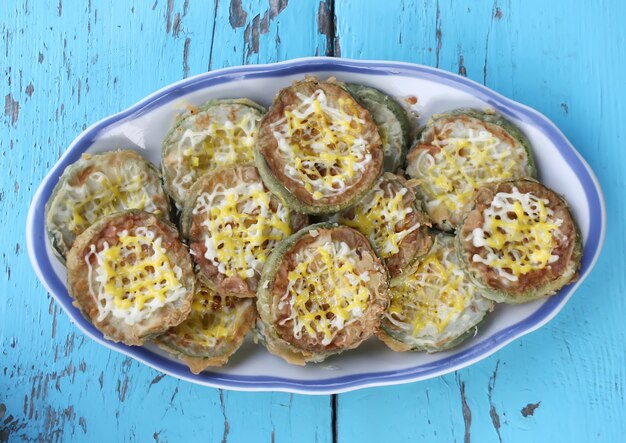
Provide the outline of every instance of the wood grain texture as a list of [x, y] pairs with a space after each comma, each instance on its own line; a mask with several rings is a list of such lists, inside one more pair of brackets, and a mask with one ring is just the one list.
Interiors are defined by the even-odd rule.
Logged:
[[[87, 441], [342, 441], [620, 441], [626, 433], [626, 354], [625, 199], [626, 89], [623, 82], [626, 4], [620, 1], [513, 0], [490, 2], [427, 0], [360, 1], [250, 0], [49, 1], [7, 0], [0, 2], [0, 62], [4, 110], [0, 117], [0, 226], [4, 227], [0, 248], [0, 440]], [[73, 138], [88, 124], [124, 108], [170, 82], [214, 68], [250, 63], [263, 63], [314, 54], [417, 62], [458, 72], [543, 112], [561, 128], [597, 173], [605, 191], [609, 215], [607, 241], [598, 265], [558, 317], [545, 327], [470, 368], [434, 380], [395, 387], [369, 389], [337, 396], [312, 397], [275, 393], [257, 394], [220, 391], [180, 382], [108, 350], [83, 337], [36, 280], [25, 253], [24, 224], [28, 205], [38, 183]]]
[[[0, 145], [2, 172], [0, 176], [0, 225], [6, 227], [0, 241], [0, 440], [83, 441], [286, 441], [323, 442], [332, 440], [330, 398], [273, 393], [245, 394], [201, 387], [178, 381], [95, 344], [79, 332], [37, 281], [25, 253], [24, 226], [28, 206], [37, 185], [68, 144], [88, 124], [127, 107], [157, 89], [186, 76], [221, 67], [251, 62], [261, 62], [325, 52], [326, 36], [317, 32], [318, 4], [302, 3], [291, 6], [286, 1], [256, 2], [150, 0], [146, 1], [0, 1], [0, 65], [4, 74], [1, 93], [6, 98], [0, 125]], [[299, 36], [289, 44], [291, 34]]]
[[[338, 396], [338, 442], [373, 441], [608, 441], [622, 441], [626, 432], [626, 330], [625, 225], [626, 154], [624, 150], [626, 109], [622, 54], [626, 45], [623, 20], [626, 16], [626, 3], [615, 1], [586, 2], [580, 1], [497, 1], [493, 2], [445, 1], [352, 2], [336, 0], [337, 39], [343, 57], [401, 60], [435, 66], [470, 77], [505, 95], [539, 110], [556, 123], [597, 173], [606, 195], [609, 218], [606, 244], [596, 268], [553, 322], [474, 366], [438, 379], [397, 387], [367, 390]], [[545, 175], [559, 171], [540, 171]]]

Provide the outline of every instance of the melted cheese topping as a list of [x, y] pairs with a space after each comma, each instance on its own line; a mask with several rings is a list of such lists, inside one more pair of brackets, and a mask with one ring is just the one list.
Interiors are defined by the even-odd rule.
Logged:
[[527, 162], [527, 155], [523, 147], [512, 145], [509, 141], [500, 139], [481, 125], [477, 128], [468, 127], [468, 123], [458, 120], [454, 120], [445, 123], [441, 128], [435, 128], [435, 136], [429, 147], [420, 151], [416, 163], [416, 167], [412, 174], [425, 195], [428, 210], [441, 206], [451, 213], [461, 210], [469, 203], [476, 189], [486, 184], [526, 175], [525, 166]]
[[225, 166], [250, 163], [254, 162], [254, 144], [262, 116], [260, 112], [248, 106], [233, 104], [221, 104], [187, 117], [181, 124], [179, 132], [171, 137], [172, 149], [166, 156], [166, 167], [173, 172], [172, 189], [178, 200], [183, 200], [187, 191], [200, 176], [212, 170]]
[[204, 256], [217, 268], [219, 273], [228, 277], [236, 275], [243, 279], [250, 278], [260, 273], [267, 256], [276, 243], [291, 234], [289, 210], [279, 202], [273, 211], [271, 204], [271, 194], [265, 190], [261, 182], [250, 183], [242, 182], [234, 186], [228, 188], [221, 184], [217, 185], [212, 192], [205, 192], [200, 195], [192, 212], [194, 216], [202, 215], [204, 219], [201, 224], [204, 228], [204, 243], [206, 250]]
[[353, 99], [339, 98], [337, 105], [331, 104], [323, 90], [318, 89], [310, 97], [300, 93], [296, 94], [299, 102], [292, 110], [286, 111], [283, 118], [271, 124], [272, 132], [278, 143], [278, 153], [286, 164], [285, 171], [286, 175], [302, 186], [317, 200], [327, 197], [340, 195], [353, 186], [353, 184], [365, 170], [372, 157], [368, 152], [368, 142], [362, 137], [364, 121], [358, 117], [359, 112]]
[[112, 169], [105, 174], [101, 171], [93, 171], [80, 186], [74, 186], [66, 183], [64, 189], [64, 201], [55, 217], [58, 223], [76, 235], [81, 233], [98, 219], [126, 209], [138, 209], [153, 213], [158, 216], [163, 216], [162, 203], [155, 202], [154, 196], [161, 194], [159, 183], [148, 176], [147, 172], [134, 162], [127, 162], [127, 170], [121, 171], [122, 167]]
[[369, 306], [370, 294], [367, 283], [370, 279], [368, 272], [359, 273], [356, 268], [358, 258], [355, 250], [344, 242], [327, 241], [314, 249], [310, 248], [297, 252], [295, 257], [296, 267], [288, 273], [288, 285], [277, 307], [282, 310], [285, 306], [289, 305], [289, 316], [280, 321], [280, 326], [290, 322], [293, 328], [293, 336], [299, 340], [304, 332], [314, 339], [322, 335], [321, 345], [329, 345], [338, 332], [361, 317]]
[[[109, 315], [122, 320], [130, 326], [145, 320], [162, 307], [174, 303], [185, 295], [187, 291], [181, 283], [182, 271], [179, 266], [172, 266], [162, 245], [162, 239], [146, 228], [142, 227], [135, 229], [132, 234], [127, 231], [118, 232], [118, 243], [112, 246], [105, 242], [101, 251], [97, 252], [95, 244], [90, 245], [90, 252], [84, 257], [88, 268], [89, 293], [98, 299], [98, 321], [102, 321]], [[95, 267], [91, 265], [92, 257], [96, 259]]]
[[241, 320], [247, 309], [251, 308], [253, 302], [252, 299], [243, 299], [235, 297], [223, 296], [217, 294], [198, 281], [192, 305], [192, 310], [188, 318], [182, 323], [170, 331], [186, 343], [192, 342], [197, 345], [207, 348], [214, 348], [223, 341], [233, 339]]
[[418, 222], [403, 229], [406, 217], [413, 212], [413, 208], [404, 201], [404, 196], [409, 192], [407, 188], [402, 187], [391, 197], [381, 187], [382, 181], [380, 179], [366, 198], [350, 210], [355, 214], [349, 218], [342, 216], [339, 221], [348, 226], [355, 228], [368, 237], [374, 248], [381, 258], [387, 258], [399, 252], [399, 246], [403, 239], [421, 226]]
[[398, 285], [391, 288], [391, 303], [386, 314], [388, 320], [411, 336], [416, 337], [434, 337], [446, 335], [447, 329], [457, 329], [457, 325], [453, 325], [463, 314], [476, 296], [476, 288], [466, 278], [462, 270], [458, 265], [452, 248], [435, 247], [433, 252], [423, 259], [413, 274], [409, 276]]
[[549, 200], [541, 199], [530, 193], [522, 193], [515, 186], [510, 193], [501, 192], [496, 194], [490, 206], [483, 211], [484, 223], [483, 227], [474, 229], [467, 239], [476, 247], [484, 248], [485, 255], [474, 254], [472, 261], [484, 264], [497, 271], [499, 276], [513, 282], [518, 281], [519, 276], [535, 270], [541, 270], [558, 260], [559, 256], [552, 254], [555, 247], [567, 240], [560, 230], [563, 220], [555, 218], [553, 210], [548, 206]]

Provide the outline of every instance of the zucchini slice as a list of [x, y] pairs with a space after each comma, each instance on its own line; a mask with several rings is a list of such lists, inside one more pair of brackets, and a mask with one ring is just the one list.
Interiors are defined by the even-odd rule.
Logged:
[[195, 280], [191, 258], [185, 246], [180, 242], [178, 232], [175, 227], [144, 211], [128, 210], [101, 219], [77, 237], [67, 257], [68, 289], [76, 307], [110, 340], [131, 345], [141, 345], [146, 340], [182, 322], [190, 312]]
[[166, 136], [162, 144], [162, 166], [165, 188], [175, 202], [178, 209], [182, 210], [188, 191], [198, 178], [206, 173], [218, 168], [231, 165], [252, 163], [254, 159], [253, 149], [259, 126], [266, 109], [247, 99], [222, 99], [210, 101], [198, 109], [192, 109], [178, 118], [175, 124]]
[[297, 82], [279, 92], [270, 110], [263, 120], [260, 129], [255, 153], [257, 166], [266, 185], [272, 192], [281, 196], [289, 207], [299, 212], [310, 214], [325, 214], [339, 211], [354, 204], [367, 193], [383, 170], [383, 152], [378, 129], [371, 116], [354, 98], [336, 83], [319, 81], [310, 77], [302, 81]]
[[190, 190], [181, 219], [183, 234], [188, 238], [193, 259], [210, 288], [221, 294], [242, 297], [254, 297], [263, 265], [270, 252], [277, 242], [289, 236], [307, 223], [307, 217], [290, 211], [280, 200], [265, 188], [256, 168], [250, 165], [221, 168], [205, 175], [198, 180]]
[[247, 333], [251, 330], [256, 318], [255, 300], [248, 298], [242, 298], [220, 295], [209, 288], [202, 279], [197, 278], [191, 313], [187, 319], [177, 326], [170, 329], [155, 339], [155, 343], [161, 348], [174, 355], [187, 364], [193, 373], [197, 374], [209, 367], [224, 366], [241, 345]]
[[479, 190], [473, 200], [473, 204], [457, 234], [458, 253], [470, 278], [484, 291], [484, 295], [498, 302], [511, 303], [522, 303], [553, 294], [564, 286], [577, 279], [582, 253], [581, 236], [565, 200], [547, 187], [530, 178], [489, 185]]
[[419, 351], [436, 352], [446, 350], [461, 344], [468, 337], [476, 334], [479, 326], [494, 307], [494, 302], [481, 296], [481, 291], [466, 277], [455, 253], [453, 236], [441, 232], [436, 238], [435, 244], [429, 253], [421, 259], [417, 268], [399, 284], [390, 288], [391, 303], [385, 314], [379, 336], [393, 351]]
[[407, 175], [415, 182], [418, 195], [424, 202], [428, 213], [437, 227], [446, 231], [452, 231], [458, 227], [475, 191], [486, 184], [505, 180], [537, 176], [529, 141], [518, 128], [501, 116], [472, 109], [460, 109], [454, 111], [433, 116], [426, 126], [420, 130], [415, 143], [407, 157]]
[[46, 229], [54, 251], [61, 261], [65, 263], [65, 258], [77, 236], [100, 218], [127, 209], [138, 209], [153, 213], [164, 220], [169, 217], [169, 202], [161, 184], [160, 171], [136, 152], [128, 150], [118, 150], [99, 154], [83, 154], [79, 160], [66, 168], [55, 187], [51, 196], [46, 205]]
[[429, 233], [430, 222], [428, 217], [421, 211], [421, 203], [416, 198], [414, 193], [402, 177], [386, 172], [363, 199], [353, 207], [342, 212], [339, 217], [339, 222], [358, 230], [369, 239], [374, 249], [386, 265], [390, 275], [392, 285], [406, 276], [418, 258], [427, 253], [432, 244], [432, 239]]
[[287, 238], [277, 245], [264, 266], [257, 296], [257, 307], [260, 317], [259, 329], [270, 352], [283, 358], [290, 363], [303, 365], [307, 362], [319, 362], [331, 355], [356, 347], [378, 331], [382, 315], [388, 304], [388, 281], [387, 272], [364, 235], [351, 228], [334, 224], [323, 223], [310, 226]]
[[384, 154], [384, 170], [388, 172], [395, 172], [403, 165], [406, 158], [410, 127], [409, 120], [405, 111], [399, 103], [389, 96], [377, 89], [359, 84], [346, 84], [345, 88], [363, 107], [369, 111], [378, 128], [382, 143]]

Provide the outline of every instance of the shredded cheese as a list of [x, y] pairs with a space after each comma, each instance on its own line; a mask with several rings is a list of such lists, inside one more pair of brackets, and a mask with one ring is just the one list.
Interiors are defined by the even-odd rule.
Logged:
[[129, 162], [124, 165], [125, 170], [111, 168], [107, 173], [97, 170], [90, 173], [82, 184], [72, 185], [69, 182], [65, 184], [64, 195], [65, 199], [62, 205], [58, 205], [58, 211], [55, 215], [55, 219], [67, 223], [66, 226], [73, 234], [78, 235], [100, 218], [127, 209], [138, 209], [153, 213], [158, 216], [163, 216], [162, 210], [163, 204], [155, 202], [155, 196], [162, 193], [158, 181], [148, 177], [147, 172], [134, 162]]
[[[131, 232], [125, 230], [118, 233], [118, 242], [114, 246], [105, 241], [101, 251], [97, 251], [95, 243], [90, 245], [90, 251], [85, 257], [88, 270], [89, 293], [97, 298], [99, 314], [97, 320], [102, 321], [110, 315], [123, 321], [129, 325], [134, 325], [148, 318], [162, 307], [174, 303], [186, 294], [186, 288], [181, 284], [182, 272], [180, 267], [171, 264], [162, 245], [162, 239], [153, 232], [144, 227], [140, 227]], [[95, 256], [95, 267], [91, 262]]]
[[511, 144], [509, 140], [499, 138], [488, 130], [483, 124], [458, 120], [445, 121], [441, 127], [434, 126], [434, 139], [428, 148], [420, 150], [415, 165], [411, 170], [411, 174], [425, 195], [426, 204], [430, 213], [439, 207], [452, 214], [463, 209], [471, 199], [475, 190], [486, 184], [526, 175], [527, 154], [523, 147], [516, 144]]
[[407, 216], [413, 212], [413, 208], [406, 204], [404, 197], [410, 191], [405, 187], [401, 187], [397, 191], [394, 187], [394, 195], [389, 195], [382, 186], [384, 179], [381, 178], [366, 197], [348, 212], [354, 214], [348, 218], [344, 212], [340, 218], [340, 222], [356, 229], [368, 237], [377, 253], [384, 259], [398, 253], [400, 249], [400, 243], [410, 234], [421, 226], [419, 222], [404, 228]]
[[386, 314], [387, 319], [413, 337], [428, 337], [441, 336], [449, 329], [457, 329], [451, 325], [458, 320], [476, 296], [476, 289], [465, 277], [463, 271], [458, 265], [452, 248], [439, 246], [435, 247], [431, 253], [422, 260], [414, 273], [409, 276], [398, 285], [391, 288], [391, 303]]
[[549, 206], [549, 200], [539, 198], [531, 193], [522, 193], [514, 186], [510, 193], [500, 192], [496, 194], [490, 206], [483, 211], [484, 223], [483, 228], [475, 228], [467, 239], [476, 247], [484, 248], [484, 254], [472, 256], [473, 262], [482, 263], [497, 271], [500, 277], [513, 282], [518, 281], [520, 275], [526, 274], [534, 270], [542, 270], [558, 260], [559, 256], [552, 254], [555, 247], [567, 240], [560, 230], [563, 220], [555, 217], [554, 212]]
[[345, 242], [328, 241], [315, 247], [309, 247], [297, 252], [295, 259], [296, 267], [287, 273], [288, 285], [278, 304], [279, 310], [289, 306], [289, 315], [280, 321], [281, 326], [288, 323], [292, 325], [294, 338], [299, 339], [305, 334], [317, 339], [321, 335], [321, 345], [328, 345], [341, 330], [363, 316], [369, 305], [370, 295], [367, 283], [370, 279], [368, 272], [359, 273], [356, 267], [358, 258], [355, 250]]
[[214, 292], [201, 282], [197, 280], [197, 288], [195, 292], [190, 315], [184, 322], [174, 328], [171, 332], [182, 339], [187, 343], [191, 341], [195, 344], [207, 348], [215, 348], [221, 341], [234, 339], [233, 335], [236, 331], [246, 310], [252, 306], [252, 300], [228, 296], [222, 296]]
[[289, 210], [279, 201], [273, 210], [271, 203], [271, 194], [265, 190], [261, 182], [242, 182], [229, 188], [220, 183], [210, 192], [205, 192], [200, 195], [192, 212], [194, 216], [200, 215], [204, 218], [201, 224], [204, 228], [204, 243], [206, 250], [204, 257], [217, 267], [219, 273], [229, 277], [237, 275], [244, 280], [260, 274], [263, 265], [270, 251], [276, 243], [291, 234]]
[[222, 104], [186, 117], [169, 141], [165, 164], [167, 169], [172, 173], [171, 186], [179, 205], [184, 198], [188, 190], [199, 177], [212, 170], [225, 166], [250, 163], [254, 162], [254, 143], [262, 115], [258, 110], [248, 106], [237, 104]]
[[318, 89], [310, 97], [298, 92], [297, 97], [299, 101], [291, 110], [285, 111], [285, 116], [271, 124], [271, 130], [278, 143], [278, 154], [285, 163], [285, 173], [312, 195], [314, 200], [340, 195], [353, 186], [360, 174], [364, 172], [373, 157], [368, 152], [368, 142], [362, 137], [364, 121], [360, 118], [353, 99], [339, 98], [336, 105], [330, 101], [323, 90]]

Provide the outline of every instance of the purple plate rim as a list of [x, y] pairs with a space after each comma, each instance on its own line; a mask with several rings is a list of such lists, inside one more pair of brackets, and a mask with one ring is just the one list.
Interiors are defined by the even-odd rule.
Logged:
[[[470, 79], [435, 68], [402, 62], [358, 60], [324, 57], [307, 57], [273, 64], [240, 66], [212, 71], [176, 82], [157, 91], [127, 109], [99, 121], [83, 131], [72, 143], [42, 181], [33, 197], [27, 218], [26, 233], [29, 256], [37, 276], [79, 329], [97, 342], [169, 375], [201, 385], [235, 390], [256, 391], [281, 391], [311, 394], [331, 394], [367, 387], [405, 383], [440, 376], [472, 364], [489, 356], [512, 341], [542, 326], [555, 316], [590, 272], [598, 258], [604, 241], [606, 226], [606, 209], [601, 187], [593, 171], [562, 133], [549, 119], [537, 111], [505, 97]], [[577, 282], [564, 288], [556, 295], [551, 297], [533, 314], [487, 339], [437, 361], [401, 370], [359, 373], [340, 377], [315, 380], [304, 380], [267, 376], [244, 376], [205, 371], [197, 375], [191, 374], [185, 365], [169, 360], [142, 347], [131, 347], [109, 341], [75, 308], [64, 284], [56, 275], [46, 251], [44, 206], [64, 168], [74, 162], [93, 142], [102, 129], [115, 125], [126, 119], [134, 118], [196, 90], [209, 88], [218, 84], [246, 79], [276, 77], [325, 71], [377, 75], [403, 75], [438, 82], [467, 92], [483, 101], [505, 116], [532, 124], [552, 141], [564, 159], [576, 174], [584, 190], [589, 209], [589, 233], [585, 243], [580, 276]]]

